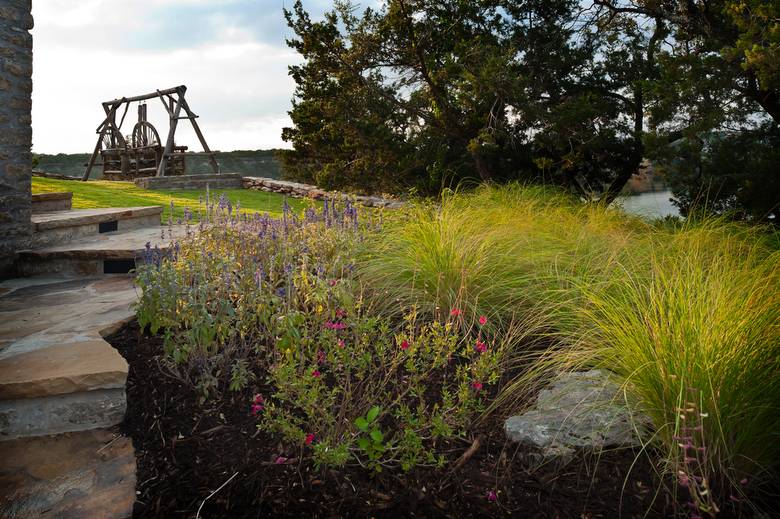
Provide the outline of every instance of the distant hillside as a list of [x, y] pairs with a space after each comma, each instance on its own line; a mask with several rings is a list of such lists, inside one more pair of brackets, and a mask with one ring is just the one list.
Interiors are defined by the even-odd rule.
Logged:
[[[241, 150], [229, 152], [216, 152], [216, 157], [223, 173], [237, 173], [248, 176], [257, 176], [277, 179], [281, 177], [280, 165], [275, 156], [276, 150]], [[49, 173], [56, 173], [76, 177], [83, 175], [86, 164], [90, 158], [90, 154], [58, 154], [54, 155], [42, 154], [33, 154], [34, 158], [37, 162], [36, 169]], [[212, 172], [206, 156], [187, 156], [187, 170], [189, 174], [203, 174]], [[100, 166], [98, 165], [93, 170], [91, 178], [99, 178]]]

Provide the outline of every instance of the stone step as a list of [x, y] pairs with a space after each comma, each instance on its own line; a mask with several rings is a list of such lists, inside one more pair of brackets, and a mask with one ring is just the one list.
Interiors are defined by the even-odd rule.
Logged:
[[163, 209], [160, 205], [147, 207], [81, 209], [33, 214], [31, 218], [33, 229], [33, 235], [31, 241], [31, 248], [37, 248], [63, 244], [79, 238], [98, 235], [102, 233], [129, 230], [159, 226]]
[[122, 519], [131, 517], [136, 494], [136, 462], [131, 440], [110, 430], [98, 430], [0, 442], [0, 504], [0, 517], [9, 519], [36, 518], [71, 518]]
[[148, 242], [152, 248], [156, 246], [162, 251], [166, 251], [171, 241], [182, 237], [187, 233], [184, 225], [162, 226], [155, 226], [93, 235], [74, 240], [66, 244], [44, 247], [19, 252], [16, 266], [17, 274], [21, 276], [32, 276], [44, 274], [54, 274], [88, 276], [103, 274], [120, 274], [129, 272], [136, 267], [136, 261], [143, 258]]
[[32, 194], [31, 198], [32, 214], [47, 213], [61, 211], [67, 211], [72, 209], [72, 202], [73, 192], [53, 192], [47, 193]]
[[33, 278], [8, 280], [0, 284], [0, 440], [5, 440], [108, 427], [122, 422], [126, 406], [124, 385], [127, 377], [127, 362], [102, 338], [135, 316], [130, 307], [137, 297], [131, 278], [125, 276], [71, 279], [53, 278]]

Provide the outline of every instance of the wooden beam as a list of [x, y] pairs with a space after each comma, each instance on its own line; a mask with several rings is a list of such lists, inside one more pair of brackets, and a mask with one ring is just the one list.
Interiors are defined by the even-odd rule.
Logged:
[[158, 177], [163, 176], [168, 158], [173, 148], [175, 131], [178, 123], [178, 118], [184, 102], [183, 99], [184, 91], [187, 88], [182, 86], [178, 93], [178, 102], [172, 115], [169, 120], [170, 120], [169, 130], [164, 151], [161, 158], [157, 173]]
[[156, 92], [130, 97], [125, 97], [103, 102], [103, 104], [108, 106], [120, 104], [126, 102], [130, 102], [146, 100], [161, 96], [162, 95], [167, 95], [186, 92], [186, 85], [180, 85], [180, 86], [162, 90], [157, 90]]
[[180, 96], [180, 105], [183, 105], [185, 110], [190, 117], [189, 119], [198, 138], [205, 152], [209, 157], [209, 161], [215, 174], [220, 174], [221, 172], [218, 163], [217, 163], [213, 153], [209, 148], [196, 120], [194, 115], [190, 109], [189, 106], [184, 98], [184, 92]]

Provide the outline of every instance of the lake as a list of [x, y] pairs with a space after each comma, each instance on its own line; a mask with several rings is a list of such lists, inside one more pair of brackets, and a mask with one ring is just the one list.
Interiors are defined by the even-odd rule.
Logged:
[[621, 204], [625, 211], [629, 213], [654, 218], [662, 218], [666, 216], [680, 216], [678, 208], [671, 203], [672, 192], [668, 191], [648, 192], [632, 196], [620, 197], [615, 201]]

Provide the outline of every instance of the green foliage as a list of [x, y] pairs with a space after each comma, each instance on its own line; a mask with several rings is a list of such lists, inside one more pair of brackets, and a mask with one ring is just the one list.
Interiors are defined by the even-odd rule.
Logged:
[[[360, 15], [350, 2], [341, 2], [321, 21], [313, 22], [299, 1], [285, 15], [296, 36], [288, 43], [305, 61], [289, 68], [297, 86], [291, 116], [294, 126], [284, 130], [283, 137], [295, 148], [282, 156], [287, 175], [330, 187], [383, 190], [414, 187], [418, 192], [432, 193], [465, 180], [534, 179], [563, 185], [589, 198], [616, 195], [640, 162], [642, 153], [643, 82], [653, 67], [646, 48], [657, 45], [638, 20], [601, 13], [590, 26], [580, 18], [578, 1], [562, 0], [547, 2], [393, 0], [376, 9], [368, 8]], [[542, 171], [534, 166], [540, 159], [549, 165]]]
[[[502, 343], [479, 330], [476, 338], [454, 316], [435, 321], [419, 320], [413, 305], [398, 313], [384, 314], [363, 296], [366, 288], [356, 274], [357, 249], [375, 233], [376, 222], [370, 213], [364, 217], [365, 229], [359, 225], [356, 209], [350, 204], [339, 208], [328, 202], [319, 213], [310, 208], [300, 217], [287, 209], [280, 219], [235, 214], [223, 197], [216, 205], [206, 201], [204, 230], [183, 239], [170, 257], [160, 257], [153, 248], [146, 251], [147, 263], [138, 269], [137, 282], [144, 290], [137, 307], [138, 322], [164, 337], [163, 357], [169, 370], [199, 393], [201, 402], [260, 383], [266, 396], [255, 400], [253, 410], [258, 414], [258, 428], [277, 434], [287, 448], [308, 448], [316, 465], [342, 465], [354, 459], [374, 472], [389, 469], [442, 464], [447, 457], [440, 451], [452, 438], [464, 435], [484, 407], [485, 388], [498, 383]], [[481, 350], [474, 347], [477, 338], [487, 345]]]

